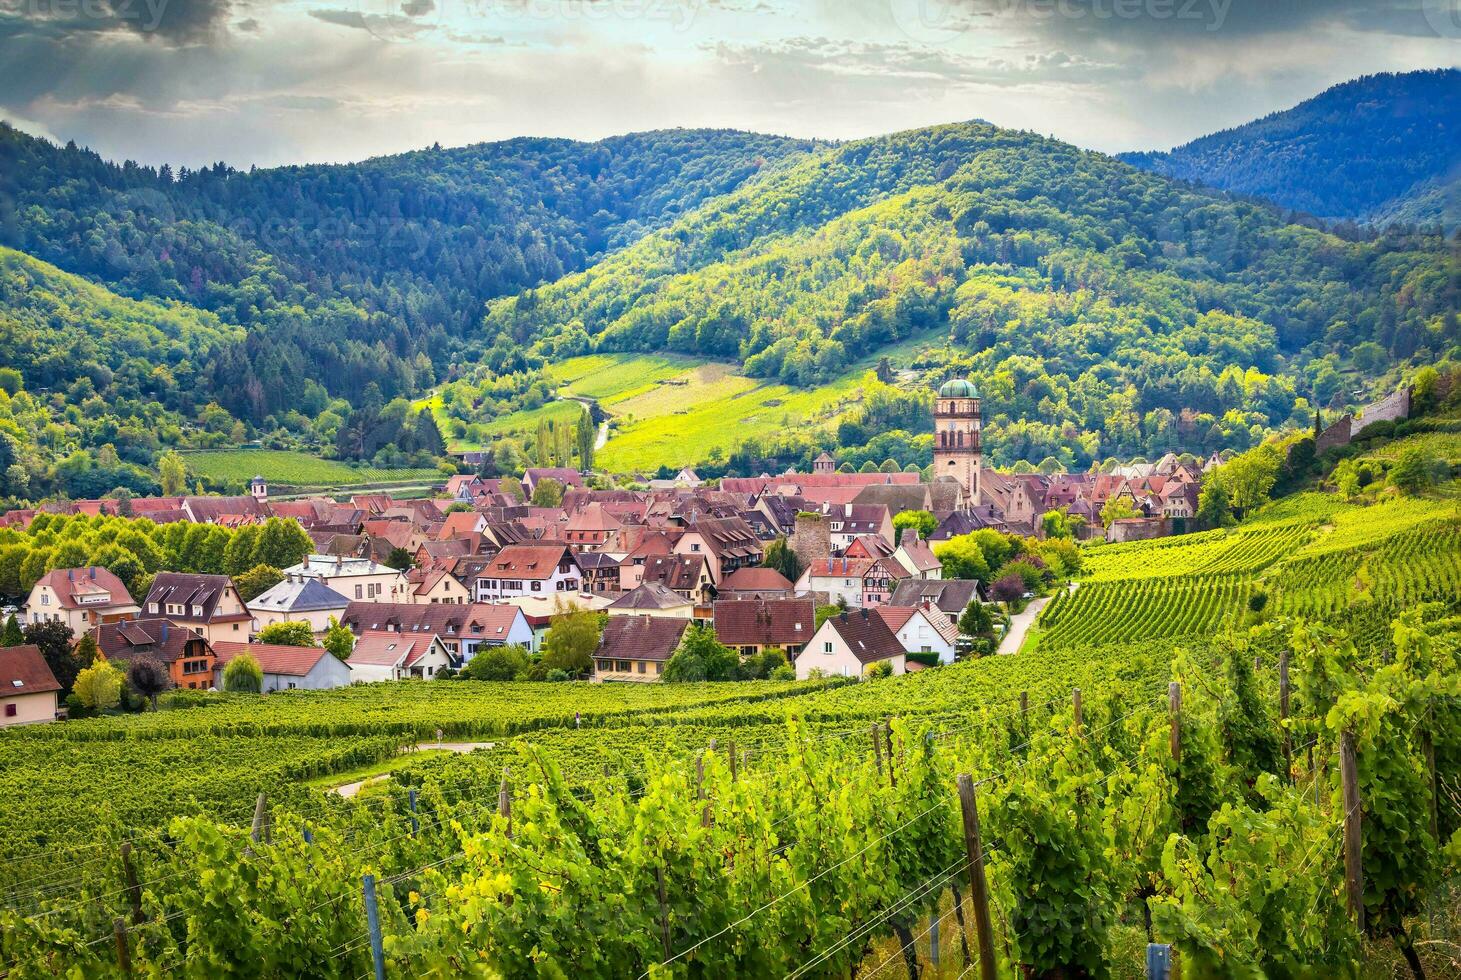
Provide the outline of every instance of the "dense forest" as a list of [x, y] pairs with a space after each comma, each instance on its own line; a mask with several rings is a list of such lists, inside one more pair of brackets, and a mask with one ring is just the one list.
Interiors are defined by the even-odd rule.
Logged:
[[[1052, 458], [1071, 466], [1119, 454], [1248, 448], [1269, 429], [1310, 421], [1314, 409], [1355, 404], [1411, 364], [1455, 357], [1461, 293], [1453, 242], [1413, 225], [1379, 232], [1349, 223], [1330, 228], [1034, 135], [968, 122], [831, 146], [731, 131], [668, 130], [587, 143], [539, 138], [421, 151], [345, 165], [236, 171], [222, 165], [195, 171], [111, 163], [75, 145], [60, 147], [0, 125], [0, 427], [0, 499], [95, 494], [115, 485], [146, 493], [159, 450], [260, 443], [386, 466], [427, 465], [445, 448], [437, 420], [412, 402], [443, 383], [477, 415], [535, 408], [555, 396], [546, 368], [567, 355], [667, 350], [735, 362], [746, 375], [805, 389], [857, 377], [879, 354], [896, 350], [913, 375], [826, 420], [849, 459], [910, 464], [892, 445], [925, 446], [927, 386], [958, 372], [980, 378], [995, 463]], [[1308, 210], [1357, 214], [1395, 200], [1396, 187], [1422, 186], [1406, 209], [1448, 196], [1435, 159], [1455, 155], [1454, 131], [1425, 127], [1426, 113], [1455, 115], [1458, 72], [1365, 79], [1324, 96], [1296, 122], [1284, 113], [1257, 124], [1271, 133], [1310, 125], [1306, 151], [1336, 154], [1363, 129], [1374, 163], [1363, 168], [1302, 164], [1332, 202]], [[729, 472], [802, 457], [824, 433], [787, 433], [785, 447], [726, 446]]]
[[621, 137], [590, 144], [566, 140], [524, 139], [452, 149], [432, 149], [341, 166], [290, 167], [242, 173], [221, 165], [189, 172], [110, 163], [73, 145], [59, 147], [0, 126], [0, 242], [130, 296], [181, 301], [248, 330], [213, 356], [199, 388], [238, 418], [257, 426], [300, 402], [317, 409], [332, 395], [356, 396], [374, 381], [386, 399], [427, 388], [447, 368], [455, 340], [479, 319], [482, 302], [571, 272], [808, 146], [805, 142], [727, 131], [670, 131]]
[[1312, 421], [1313, 408], [1343, 405], [1393, 364], [1419, 356], [1437, 360], [1461, 339], [1461, 284], [1453, 254], [1440, 236], [1403, 231], [1356, 241], [1286, 222], [1275, 209], [1184, 186], [1053, 140], [970, 122], [853, 143], [798, 161], [560, 282], [491, 304], [482, 342], [503, 350], [526, 344], [547, 359], [595, 350], [676, 351], [740, 360], [748, 374], [802, 386], [821, 384], [844, 372], [851, 360], [915, 336], [933, 342], [921, 363], [935, 382], [956, 373], [980, 378], [995, 459], [1056, 457], [1068, 463], [1166, 448], [1245, 449], [1270, 428]]
[[1453, 232], [1461, 223], [1461, 70], [1453, 69], [1367, 76], [1335, 86], [1297, 106], [1232, 129], [1208, 135], [1165, 153], [1132, 153], [1121, 156], [1129, 163], [1169, 176], [1269, 200], [1282, 206], [1326, 218], [1385, 223], [1442, 224]]

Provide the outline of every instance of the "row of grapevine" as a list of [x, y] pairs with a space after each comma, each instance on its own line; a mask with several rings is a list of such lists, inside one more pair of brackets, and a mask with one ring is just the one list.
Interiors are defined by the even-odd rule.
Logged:
[[1391, 611], [1428, 601], [1452, 599], [1461, 594], [1461, 520], [1445, 519], [1425, 523], [1371, 545], [1328, 551], [1321, 555], [1298, 558], [1282, 567], [1272, 583], [1280, 596], [1279, 607], [1283, 612], [1311, 616], [1325, 616], [1340, 613], [1358, 603], [1372, 603]]
[[1064, 649], [1131, 642], [1146, 639], [1171, 639], [1217, 632], [1243, 606], [1252, 581], [1245, 575], [1200, 575], [1166, 579], [1140, 579], [1082, 584], [1073, 592], [1059, 593], [1040, 618], [1040, 644], [1043, 649]]
[[[1365, 931], [1386, 937], [1414, 922], [1416, 903], [1385, 869], [1400, 866], [1417, 896], [1436, 879], [1442, 839], [1455, 835], [1461, 813], [1443, 801], [1435, 833], [1427, 829], [1426, 738], [1444, 771], [1461, 761], [1461, 699], [1455, 623], [1409, 620], [1396, 628], [1402, 653], [1392, 665], [1358, 664], [1342, 638], [1302, 630], [1223, 648], [1216, 671], [1206, 657], [1178, 660], [1182, 710], [1114, 680], [1072, 700], [984, 703], [936, 726], [913, 714], [871, 731], [865, 724], [811, 729], [793, 721], [745, 758], [751, 728], [690, 729], [668, 737], [631, 772], [617, 766], [580, 782], [559, 766], [574, 745], [521, 744], [478, 782], [429, 778], [308, 817], [277, 807], [257, 835], [197, 817], [181, 818], [131, 858], [135, 890], [116, 851], [90, 871], [83, 894], [0, 914], [0, 953], [13, 977], [118, 973], [118, 943], [136, 972], [357, 978], [373, 968], [362, 878], [371, 875], [380, 907], [380, 950], [387, 975], [844, 976], [865, 963], [896, 963], [938, 915], [955, 970], [972, 967], [974, 919], [956, 775], [974, 775], [993, 916], [992, 954], [1005, 972], [1106, 974], [1120, 935], [1142, 936], [1175, 943], [1194, 973], [1333, 975], [1352, 972], [1361, 944], [1355, 916], [1346, 906], [1341, 842], [1346, 818], [1336, 757], [1341, 734], [1358, 743], [1365, 826]], [[1273, 657], [1254, 675], [1253, 649], [1294, 648], [1292, 724], [1280, 727]], [[1295, 744], [1288, 764], [1279, 747], [1286, 731]], [[1045, 679], [1033, 662], [1022, 680]]]

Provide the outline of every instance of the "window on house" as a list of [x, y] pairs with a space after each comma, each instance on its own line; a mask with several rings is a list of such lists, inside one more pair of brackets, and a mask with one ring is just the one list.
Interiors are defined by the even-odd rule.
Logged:
[[833, 652], [833, 646], [832, 642], [828, 641], [824, 643], [824, 652], [829, 654]]
[[7, 703], [5, 706], [5, 717], [16, 717], [18, 713], [18, 708], [16, 704], [12, 703]]
[[149, 612], [153, 614], [158, 613], [159, 609], [159, 604], [154, 602], [155, 603], [149, 603]]
[[49, 606], [49, 595], [44, 592], [41, 596], [41, 606]]
[[201, 618], [203, 614], [203, 609], [200, 605], [194, 604], [192, 608], [192, 615], [196, 618]]
[[697, 553], [701, 551], [701, 547], [699, 543], [691, 543], [691, 551]]
[[364, 598], [363, 591], [363, 587], [360, 585], [356, 585], [354, 588], [354, 595], [357, 600]]
[[534, 581], [531, 585], [531, 590], [535, 592], [542, 592], [542, 583], [539, 581]]
[[647, 673], [647, 663], [644, 661], [637, 661], [638, 673], [643, 674]]

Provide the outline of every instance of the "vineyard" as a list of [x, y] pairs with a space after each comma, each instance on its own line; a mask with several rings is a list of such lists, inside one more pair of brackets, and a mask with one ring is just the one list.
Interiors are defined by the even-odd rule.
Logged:
[[[166, 974], [286, 977], [436, 976], [1140, 976], [1146, 942], [1171, 943], [1186, 976], [1348, 976], [1379, 953], [1449, 976], [1447, 883], [1461, 870], [1461, 618], [1461, 526], [1440, 504], [1348, 507], [1317, 498], [1235, 530], [1174, 542], [1100, 550], [1103, 572], [1047, 606], [1038, 648], [866, 683], [615, 686], [441, 682], [198, 699], [202, 706], [0, 734], [0, 787], [14, 804], [0, 816], [0, 967], [12, 977]], [[1386, 600], [1363, 644], [1346, 634], [1317, 598], [1350, 585], [1362, 569]], [[395, 759], [393, 776], [348, 799], [303, 786], [303, 780]], [[394, 756], [403, 746], [440, 737], [492, 742], [467, 755]], [[1186, 571], [1166, 576], [1106, 577], [1133, 553]], [[1271, 597], [1259, 614], [1248, 600], [1262, 590]]]
[[1051, 649], [1102, 645], [1154, 638], [1179, 639], [1186, 636], [1216, 633], [1245, 602], [1251, 586], [1251, 578], [1240, 574], [1214, 575], [1197, 574], [1162, 578], [1141, 577], [1125, 581], [1104, 581], [1081, 585], [1075, 592], [1060, 592], [1041, 615], [1040, 646]]
[[305, 488], [349, 487], [396, 482], [441, 480], [436, 469], [387, 469], [352, 466], [339, 461], [324, 459], [307, 453], [282, 450], [207, 450], [187, 453], [184, 458], [189, 474], [219, 483], [242, 484], [259, 475], [270, 483], [282, 487]]

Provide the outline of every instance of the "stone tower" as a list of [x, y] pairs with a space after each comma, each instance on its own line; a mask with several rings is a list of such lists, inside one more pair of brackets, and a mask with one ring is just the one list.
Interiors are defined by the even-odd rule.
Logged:
[[980, 397], [974, 385], [965, 379], [953, 379], [944, 383], [937, 392], [934, 414], [935, 439], [934, 446], [934, 479], [946, 476], [953, 477], [963, 486], [970, 506], [980, 505], [980, 483], [982, 463]]
[[256, 475], [250, 483], [250, 494], [253, 498], [261, 503], [266, 502], [268, 497], [268, 492], [267, 483], [261, 475]]

